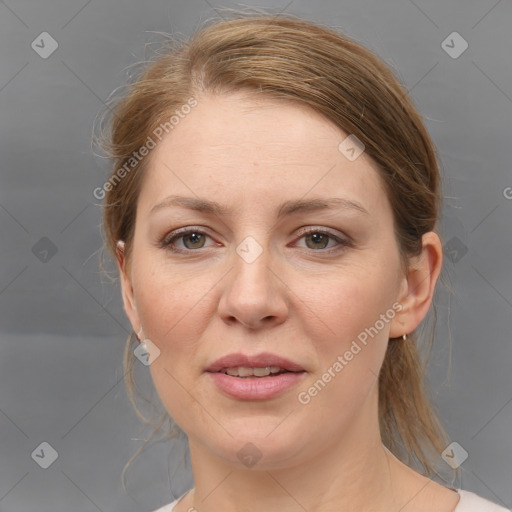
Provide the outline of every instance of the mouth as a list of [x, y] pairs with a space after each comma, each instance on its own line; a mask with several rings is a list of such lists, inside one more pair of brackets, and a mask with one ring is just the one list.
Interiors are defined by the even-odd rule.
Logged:
[[245, 379], [250, 378], [254, 378], [272, 377], [286, 373], [300, 373], [298, 372], [292, 372], [278, 366], [254, 367], [249, 367], [240, 366], [236, 367], [232, 367], [224, 368], [214, 373], [222, 373], [234, 377], [244, 378]]
[[213, 373], [221, 372], [231, 376], [244, 378], [251, 377], [263, 377], [272, 376], [287, 372], [304, 372], [305, 370], [299, 364], [279, 355], [268, 353], [261, 353], [257, 355], [248, 355], [240, 353], [235, 353], [221, 357], [207, 367], [205, 371]]
[[214, 362], [206, 369], [206, 373], [211, 376], [212, 381], [219, 391], [233, 399], [242, 400], [267, 400], [273, 398], [298, 385], [307, 373], [302, 366], [286, 358], [274, 354], [265, 353], [254, 356], [250, 356], [242, 354], [231, 354], [223, 357]]

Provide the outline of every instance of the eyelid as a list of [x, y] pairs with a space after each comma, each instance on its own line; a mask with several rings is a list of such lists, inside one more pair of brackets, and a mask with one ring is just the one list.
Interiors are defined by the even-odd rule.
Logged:
[[316, 233], [328, 235], [332, 239], [333, 239], [337, 242], [337, 246], [332, 247], [328, 249], [324, 249], [318, 250], [309, 249], [310, 251], [320, 253], [328, 253], [339, 250], [346, 247], [352, 247], [353, 245], [352, 239], [351, 239], [346, 235], [339, 235], [331, 229], [323, 227], [308, 226], [300, 230], [298, 237], [296, 241], [311, 233]]
[[187, 227], [178, 228], [168, 233], [163, 237], [162, 242], [167, 243], [173, 239], [178, 238], [181, 236], [184, 236], [193, 232], [195, 232], [209, 236], [207, 232], [205, 227], [201, 226], [185, 226]]
[[[197, 233], [205, 236], [213, 240], [213, 237], [209, 235], [206, 228], [202, 226], [186, 226], [172, 231], [163, 237], [159, 243], [159, 247], [169, 250], [175, 253], [188, 254], [198, 253], [202, 250], [212, 246], [203, 247], [196, 249], [184, 249], [173, 247], [172, 243], [191, 233]], [[337, 242], [336, 246], [326, 249], [321, 249], [317, 250], [305, 248], [305, 249], [314, 253], [328, 253], [336, 251], [346, 247], [350, 247], [353, 245], [351, 239], [345, 235], [342, 237], [338, 236], [333, 230], [323, 227], [308, 226], [303, 228], [299, 228], [299, 232], [296, 241], [311, 233], [325, 234]]]
[[319, 232], [317, 233], [327, 234], [333, 237], [334, 238], [340, 238], [340, 234], [339, 236], [336, 231], [330, 228], [318, 226], [307, 226], [303, 228], [299, 228], [299, 235], [302, 236], [305, 234], [314, 233]]
[[209, 235], [206, 228], [202, 226], [186, 226], [172, 231], [164, 236], [158, 244], [158, 246], [164, 249], [170, 250], [177, 253], [188, 253], [199, 252], [200, 249], [204, 249], [204, 247], [197, 249], [183, 249], [174, 247], [173, 248], [171, 244], [189, 234], [193, 233], [197, 233], [205, 236], [213, 240], [213, 236]]

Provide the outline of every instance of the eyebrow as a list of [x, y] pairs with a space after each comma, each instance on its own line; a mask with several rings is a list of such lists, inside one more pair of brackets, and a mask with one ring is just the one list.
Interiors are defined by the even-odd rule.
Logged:
[[[277, 214], [278, 219], [284, 216], [293, 214], [299, 212], [340, 209], [354, 210], [369, 216], [368, 212], [359, 202], [342, 198], [318, 198], [307, 200], [290, 200], [283, 203], [280, 207]], [[195, 211], [212, 214], [218, 216], [225, 216], [233, 214], [233, 209], [214, 201], [209, 201], [204, 199], [173, 195], [167, 197], [151, 208], [150, 215], [164, 208], [180, 207]]]

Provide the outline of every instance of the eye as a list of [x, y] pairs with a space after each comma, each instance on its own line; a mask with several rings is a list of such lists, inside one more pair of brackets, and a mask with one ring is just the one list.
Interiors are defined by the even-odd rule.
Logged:
[[[213, 240], [205, 231], [199, 228], [191, 227], [187, 227], [172, 232], [165, 236], [159, 245], [163, 248], [176, 253], [190, 253], [210, 246], [219, 245], [215, 242], [206, 246], [207, 239]], [[305, 248], [318, 252], [331, 252], [351, 245], [349, 240], [341, 238], [328, 230], [316, 228], [311, 228], [302, 231], [300, 238], [298, 240], [305, 239]]]
[[[160, 243], [161, 247], [168, 249], [174, 252], [188, 252], [206, 247], [205, 244], [207, 238], [212, 239], [203, 230], [196, 228], [184, 228], [173, 232], [166, 236]], [[182, 245], [179, 247], [176, 245]]]
[[326, 230], [315, 228], [310, 229], [303, 231], [300, 239], [305, 239], [306, 248], [311, 249], [316, 251], [328, 248], [329, 250], [323, 252], [330, 252], [331, 248], [335, 250], [339, 248], [338, 246], [346, 247], [350, 245], [350, 242], [337, 236], [333, 233]]

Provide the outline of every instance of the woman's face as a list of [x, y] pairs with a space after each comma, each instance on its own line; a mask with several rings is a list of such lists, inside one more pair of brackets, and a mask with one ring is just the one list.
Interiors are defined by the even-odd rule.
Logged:
[[[375, 163], [364, 152], [358, 157], [349, 142], [337, 148], [348, 135], [316, 113], [288, 103], [253, 99], [237, 94], [222, 96], [205, 96], [155, 149], [140, 192], [129, 270], [122, 281], [125, 306], [135, 331], [140, 330], [161, 351], [150, 367], [154, 383], [168, 412], [187, 434], [191, 445], [231, 464], [249, 464], [247, 456], [259, 459], [259, 467], [281, 468], [347, 441], [375, 433], [377, 410], [377, 380], [389, 337], [401, 336], [404, 332], [400, 302], [407, 295], [407, 280], [402, 273], [398, 246], [394, 235], [392, 211]], [[244, 378], [244, 369], [237, 371], [239, 359], [223, 361], [233, 375], [213, 371], [217, 359], [234, 354], [248, 357], [240, 366], [272, 366], [272, 360], [256, 359], [263, 353], [294, 362], [296, 371], [282, 375]], [[268, 370], [255, 371], [263, 376]]]

